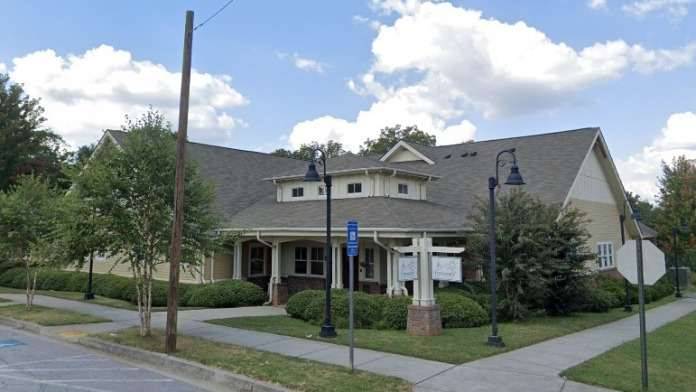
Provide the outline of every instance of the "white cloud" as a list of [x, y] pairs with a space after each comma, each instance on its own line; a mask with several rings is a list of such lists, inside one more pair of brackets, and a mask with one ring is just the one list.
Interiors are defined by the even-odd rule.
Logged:
[[307, 72], [324, 73], [325, 71], [326, 65], [320, 61], [316, 60], [306, 57], [301, 56], [297, 53], [290, 54], [282, 52], [275, 53], [279, 59], [284, 60], [289, 59], [296, 68]]
[[696, 159], [696, 112], [683, 112], [670, 115], [664, 128], [660, 131], [660, 135], [648, 146], [644, 147], [640, 152], [632, 155], [625, 160], [617, 160], [617, 165], [621, 176], [627, 189], [639, 194], [643, 199], [654, 200], [658, 192], [657, 179], [661, 172], [661, 162], [671, 163], [672, 159], [683, 154], [689, 159]]
[[597, 83], [617, 78], [630, 71], [645, 73], [669, 70], [692, 63], [696, 54], [696, 43], [681, 48], [654, 50], [620, 40], [599, 42], [585, 48], [575, 49], [562, 42], [555, 42], [541, 31], [522, 22], [508, 23], [485, 17], [479, 11], [463, 9], [446, 2], [433, 3], [410, 0], [373, 0], [371, 4], [379, 12], [399, 14], [391, 25], [381, 25], [372, 44], [373, 63], [369, 70], [359, 78], [348, 82], [348, 88], [358, 94], [372, 98], [376, 101], [367, 109], [359, 112], [354, 119], [340, 119], [329, 115], [297, 124], [289, 138], [291, 146], [319, 139], [326, 139], [329, 131], [354, 151], [365, 137], [374, 137], [382, 127], [395, 124], [409, 125], [416, 124], [422, 129], [439, 134], [439, 143], [464, 141], [472, 136], [474, 126], [467, 121], [466, 132], [459, 125], [473, 112], [489, 117], [517, 115], [547, 110], [574, 103], [578, 92]]
[[[16, 82], [24, 84], [25, 90], [30, 96], [40, 98], [49, 126], [73, 146], [96, 142], [105, 128], [118, 128], [124, 123], [124, 115], [137, 116], [147, 110], [149, 105], [164, 113], [176, 130], [181, 73], [169, 71], [163, 65], [144, 60], [134, 60], [129, 52], [102, 45], [78, 55], [58, 56], [54, 50], [41, 50], [13, 59], [10, 77]], [[246, 124], [230, 114], [229, 110], [247, 103], [247, 99], [231, 86], [231, 78], [226, 75], [214, 75], [193, 70], [191, 81], [189, 136], [192, 140], [221, 144], [229, 143], [232, 136], [232, 128]]]
[[0, 62], [0, 73], [6, 73], [7, 71], [7, 69], [5, 64]]
[[626, 12], [636, 16], [641, 17], [654, 12], [666, 13], [671, 16], [678, 19], [687, 15], [689, 6], [695, 1], [692, 0], [639, 0], [626, 4], [621, 8]]
[[593, 9], [605, 9], [607, 6], [607, 0], [589, 0], [587, 3], [588, 7], [592, 8]]
[[364, 24], [368, 26], [372, 29], [374, 30], [378, 30], [382, 23], [377, 20], [371, 19], [367, 17], [360, 15], [354, 15], [352, 18], [353, 22], [357, 24]]

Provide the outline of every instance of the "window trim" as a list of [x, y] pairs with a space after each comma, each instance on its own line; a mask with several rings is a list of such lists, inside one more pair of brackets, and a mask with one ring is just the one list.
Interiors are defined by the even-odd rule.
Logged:
[[[268, 276], [269, 274], [267, 270], [267, 253], [266, 246], [261, 244], [250, 244], [249, 248], [248, 267], [248, 277], [259, 277]], [[252, 262], [252, 249], [256, 249], [254, 248], [259, 248], [263, 249], [263, 274], [252, 274], [252, 270], [251, 266]]]
[[[319, 260], [314, 260], [312, 257], [312, 249], [315, 248], [321, 249], [322, 253], [326, 252], [323, 246], [295, 246], [293, 249], [294, 254], [292, 261], [292, 269], [289, 273], [289, 275], [293, 276], [313, 278], [326, 278], [326, 263], [325, 259]], [[295, 263], [297, 260], [306, 261], [306, 273], [297, 273], [295, 267]], [[322, 269], [323, 273], [321, 275], [313, 274], [311, 273], [311, 269], [312, 263], [319, 263], [320, 261], [322, 265]], [[296, 253], [298, 248], [303, 248], [306, 252], [306, 259], [304, 260], [296, 258]]]
[[304, 187], [293, 187], [291, 191], [291, 197], [296, 198], [300, 198], [304, 197]]
[[[397, 188], [397, 192], [398, 194], [407, 195], [409, 194], [408, 184], [402, 183], [398, 183]], [[402, 186], [405, 191], [403, 193], [402, 190]]]
[[[601, 241], [596, 243], [597, 251], [597, 258], [598, 268], [601, 270], [607, 270], [616, 268], [616, 255], [614, 250], [614, 246], [613, 242], [609, 241]], [[602, 249], [607, 250], [603, 253]]]
[[[348, 183], [347, 186], [347, 193], [350, 194], [361, 194], [362, 192], [362, 182], [354, 182], [352, 183]], [[356, 190], [356, 185], [359, 189], [360, 190]], [[351, 191], [351, 186], [353, 189], [353, 191]]]

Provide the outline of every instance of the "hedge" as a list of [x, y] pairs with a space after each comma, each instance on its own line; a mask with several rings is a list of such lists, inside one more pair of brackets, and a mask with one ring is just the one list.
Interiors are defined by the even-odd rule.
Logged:
[[[265, 294], [261, 288], [250, 282], [234, 280], [200, 285], [180, 283], [178, 293], [180, 306], [217, 307], [233, 307], [262, 305], [265, 301]], [[39, 271], [37, 278], [37, 290], [85, 292], [87, 287], [88, 274], [84, 272], [53, 270]], [[110, 274], [93, 274], [93, 290], [95, 295], [137, 303], [137, 294], [134, 279]], [[26, 288], [26, 278], [24, 269], [16, 268], [5, 271], [0, 276], [0, 286], [22, 289]], [[152, 305], [159, 307], [167, 305], [168, 282], [155, 280], [152, 286]]]
[[[407, 324], [408, 306], [412, 303], [409, 297], [396, 297], [390, 298], [383, 295], [371, 295], [360, 292], [354, 292], [355, 328], [396, 329], [406, 329]], [[471, 327], [483, 325], [488, 322], [488, 317], [485, 311], [473, 300], [463, 295], [449, 291], [438, 293], [437, 299], [440, 304], [443, 323], [444, 328]], [[303, 320], [315, 324], [321, 324], [324, 318], [325, 293], [320, 290], [306, 290], [295, 294], [289, 299], [286, 310], [291, 317]], [[337, 327], [342, 328], [348, 327], [348, 296], [346, 291], [335, 289], [332, 293], [332, 319]]]

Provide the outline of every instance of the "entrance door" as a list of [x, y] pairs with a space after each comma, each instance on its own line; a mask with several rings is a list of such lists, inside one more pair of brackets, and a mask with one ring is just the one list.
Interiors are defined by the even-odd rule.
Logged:
[[[349, 289], [349, 258], [347, 255], [347, 251], [346, 247], [342, 247], [342, 281], [344, 289]], [[359, 291], [359, 284], [358, 286], [360, 266], [359, 261], [359, 256], [354, 256], [354, 278], [353, 285], [355, 291]]]

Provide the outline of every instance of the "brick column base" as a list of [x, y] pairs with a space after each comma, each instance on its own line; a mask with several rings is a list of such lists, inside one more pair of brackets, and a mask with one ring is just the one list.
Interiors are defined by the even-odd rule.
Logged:
[[436, 304], [429, 306], [408, 305], [407, 331], [409, 335], [420, 336], [437, 336], [442, 334], [442, 325], [439, 305]]
[[272, 305], [277, 306], [286, 304], [288, 300], [289, 295], [288, 294], [288, 285], [285, 283], [276, 283], [273, 288], [273, 292]]

